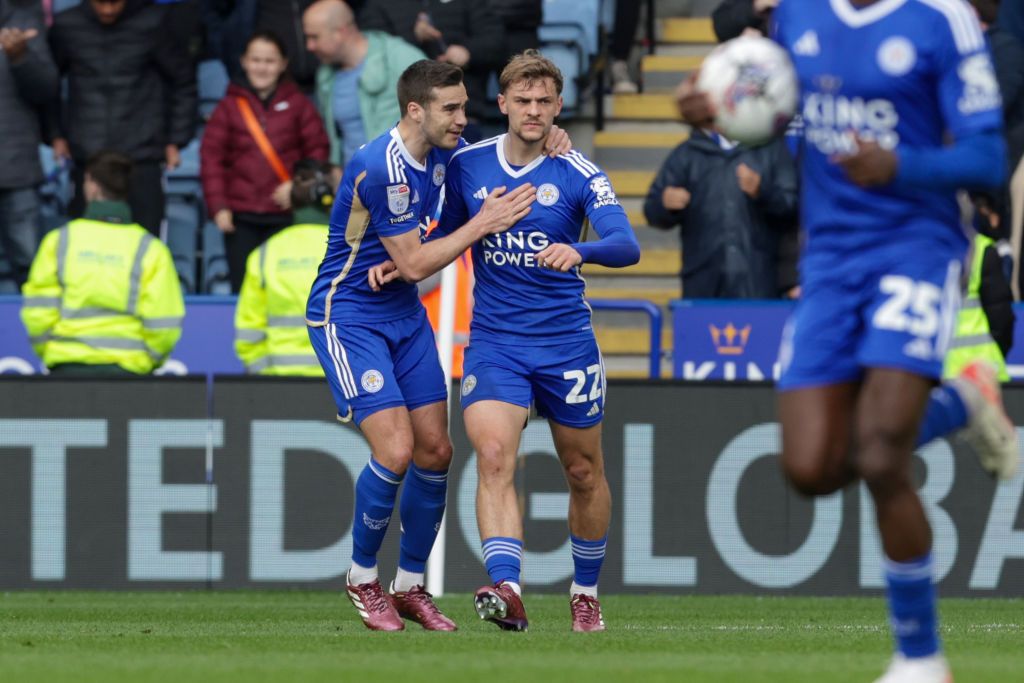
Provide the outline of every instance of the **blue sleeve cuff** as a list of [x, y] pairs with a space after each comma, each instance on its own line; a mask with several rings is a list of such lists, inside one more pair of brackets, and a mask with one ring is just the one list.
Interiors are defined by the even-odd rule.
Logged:
[[998, 187], [1007, 181], [1007, 161], [1005, 141], [1000, 131], [993, 130], [980, 132], [958, 139], [952, 146], [937, 148], [897, 148], [898, 166], [895, 183], [902, 186], [933, 190], [953, 191], [959, 189], [977, 189]]

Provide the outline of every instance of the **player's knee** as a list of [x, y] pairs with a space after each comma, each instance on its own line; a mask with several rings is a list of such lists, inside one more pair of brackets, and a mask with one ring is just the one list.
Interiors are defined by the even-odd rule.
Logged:
[[453, 448], [451, 442], [446, 436], [426, 445], [418, 455], [417, 461], [420, 466], [432, 470], [444, 470], [448, 468], [451, 462], [453, 454]]
[[882, 426], [876, 426], [862, 430], [858, 437], [858, 454], [856, 460], [857, 475], [870, 487], [884, 486], [889, 482], [895, 481], [902, 476], [907, 468], [907, 449], [912, 447], [914, 436], [912, 431]]
[[514, 454], [510, 456], [506, 447], [498, 440], [486, 440], [476, 445], [478, 473], [479, 477], [482, 481], [503, 481], [512, 479], [515, 465], [515, 459]]
[[817, 496], [830, 494], [836, 490], [833, 479], [824, 464], [825, 458], [799, 457], [784, 453], [781, 460], [783, 472], [793, 487], [802, 494], [808, 496]]
[[569, 487], [577, 493], [593, 491], [598, 485], [601, 478], [601, 474], [594, 462], [583, 458], [579, 458], [568, 464], [564, 468]]

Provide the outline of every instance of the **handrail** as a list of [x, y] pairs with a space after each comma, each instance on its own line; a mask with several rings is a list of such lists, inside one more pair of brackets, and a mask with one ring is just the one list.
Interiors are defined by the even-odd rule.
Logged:
[[649, 361], [649, 375], [651, 379], [659, 379], [661, 367], [661, 338], [663, 315], [659, 307], [650, 301], [639, 299], [588, 299], [591, 308], [595, 310], [618, 311], [630, 311], [647, 313], [649, 317], [649, 334], [650, 338]]

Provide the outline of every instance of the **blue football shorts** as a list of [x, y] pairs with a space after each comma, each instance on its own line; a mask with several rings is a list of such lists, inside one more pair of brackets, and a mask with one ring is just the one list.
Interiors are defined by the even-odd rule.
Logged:
[[402, 406], [411, 411], [419, 407], [447, 399], [447, 392], [433, 333], [425, 312], [422, 308], [415, 314], [395, 321], [363, 323], [349, 321], [308, 328], [311, 343], [324, 370], [341, 420], [354, 419], [358, 425], [367, 417], [383, 409]]
[[570, 343], [546, 346], [507, 345], [490, 342], [471, 342], [465, 351], [461, 397], [462, 409], [480, 400], [495, 400], [528, 408], [534, 403], [539, 415], [562, 425], [577, 428], [585, 428], [600, 423], [603, 417], [605, 397], [607, 390], [604, 364], [596, 341], [592, 336], [587, 339], [575, 340]]
[[941, 378], [944, 357], [955, 327], [960, 298], [961, 262], [945, 253], [931, 256], [915, 254], [910, 258], [905, 254], [879, 259], [874, 267], [851, 273], [810, 273], [802, 284], [802, 295], [784, 330], [779, 357], [781, 375], [778, 387], [783, 390], [858, 381], [866, 368], [886, 368], [903, 370], [929, 378]]

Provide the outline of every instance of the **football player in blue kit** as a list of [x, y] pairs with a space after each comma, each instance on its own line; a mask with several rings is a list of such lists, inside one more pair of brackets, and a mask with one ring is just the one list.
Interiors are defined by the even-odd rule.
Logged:
[[[535, 194], [532, 186], [524, 185], [504, 194], [504, 187], [489, 191], [480, 212], [442, 238], [421, 245], [420, 234], [438, 204], [448, 161], [462, 141], [467, 97], [459, 67], [426, 60], [411, 65], [400, 77], [397, 88], [403, 118], [390, 131], [363, 146], [347, 164], [331, 216], [327, 251], [309, 295], [306, 316], [311, 342], [325, 371], [341, 421], [354, 420], [369, 443], [372, 457], [356, 482], [353, 527], [353, 563], [347, 575], [348, 595], [368, 628], [375, 630], [402, 630], [404, 616], [430, 630], [455, 630], [455, 624], [439, 611], [424, 587], [424, 568], [443, 516], [452, 448], [447, 432], [447, 391], [429, 322], [412, 283], [393, 281], [378, 292], [370, 290], [367, 269], [389, 257], [409, 279], [421, 278], [447, 264], [482, 237], [508, 228], [529, 212]], [[405, 478], [399, 511], [402, 524], [399, 568], [389, 596], [379, 582], [376, 557], [390, 521], [398, 488]], [[559, 151], [570, 149], [563, 131]]]
[[[599, 631], [605, 629], [597, 594], [598, 577], [605, 553], [611, 505], [610, 492], [604, 475], [601, 434], [606, 382], [603, 362], [596, 342], [580, 270], [585, 262], [621, 268], [639, 261], [640, 248], [606, 175], [576, 150], [552, 159], [543, 154], [544, 143], [561, 108], [562, 75], [555, 65], [532, 49], [511, 59], [499, 78], [499, 106], [509, 120], [508, 133], [457, 151], [448, 166], [439, 234], [447, 234], [486, 209], [486, 200], [493, 187], [536, 187], [536, 200], [529, 213], [506, 232], [486, 236], [472, 247], [475, 280], [473, 317], [461, 391], [467, 433], [478, 455], [477, 515], [483, 558], [492, 583], [476, 592], [475, 603], [479, 615], [506, 630], [526, 630], [529, 622], [521, 599], [520, 572], [523, 549], [523, 529], [513, 480], [521, 433], [532, 403], [548, 422], [570, 489], [569, 524], [575, 572], [569, 598], [574, 631]], [[588, 218], [600, 239], [586, 242], [583, 224]]]
[[780, 355], [779, 408], [785, 473], [796, 488], [809, 495], [827, 495], [860, 478], [872, 495], [885, 557], [885, 572], [896, 653], [879, 683], [947, 683], [953, 680], [938, 637], [931, 530], [911, 477], [911, 458], [916, 446], [972, 422], [985, 468], [1004, 477], [1013, 474], [1018, 457], [1014, 429], [1003, 413], [993, 369], [982, 363], [972, 364], [957, 381], [935, 388], [955, 319], [966, 245], [955, 195], [957, 189], [999, 185], [1007, 174], [999, 92], [983, 35], [968, 5], [960, 0], [782, 0], [773, 17], [775, 39], [791, 54], [798, 76], [802, 99], [802, 224], [807, 236], [801, 263], [802, 297], [788, 325]]

